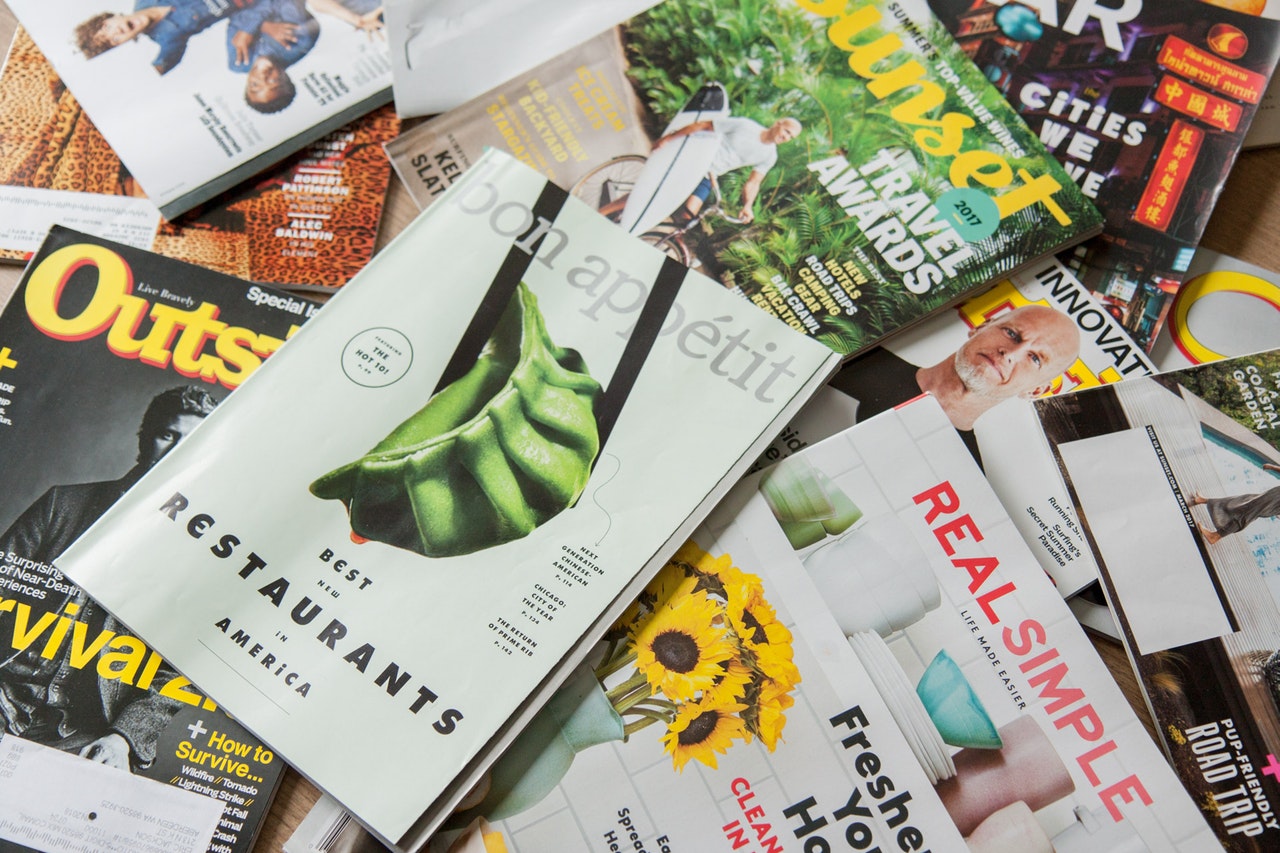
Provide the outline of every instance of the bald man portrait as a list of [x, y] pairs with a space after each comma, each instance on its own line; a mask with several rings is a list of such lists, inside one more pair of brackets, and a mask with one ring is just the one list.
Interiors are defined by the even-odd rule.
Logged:
[[1080, 333], [1069, 315], [1045, 305], [1027, 305], [1002, 314], [970, 330], [968, 337], [952, 354], [932, 362], [916, 364], [882, 347], [850, 362], [831, 380], [831, 386], [857, 400], [857, 418], [859, 422], [926, 392], [933, 394], [976, 457], [977, 445], [972, 432], [976, 421], [994, 406], [1014, 397], [1029, 399], [1046, 393], [1054, 381], [1079, 357]]

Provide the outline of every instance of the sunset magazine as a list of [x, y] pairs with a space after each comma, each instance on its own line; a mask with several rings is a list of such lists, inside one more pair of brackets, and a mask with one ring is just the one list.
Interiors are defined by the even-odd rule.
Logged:
[[391, 75], [379, 0], [260, 0], [219, 0], [182, 4], [140, 4], [130, 12], [114, 12], [96, 0], [69, 0], [52, 5], [35, 0], [15, 0], [9, 7], [154, 206], [169, 220], [233, 187], [391, 99]]
[[[431, 849], [443, 853], [459, 832], [481, 817], [505, 837], [508, 849], [592, 853], [603, 850], [691, 851], [962, 850], [996, 853], [1207, 850], [1213, 835], [1005, 514], [935, 399], [920, 398], [800, 452], [736, 487], [677, 552], [545, 709], [491, 769], [483, 799], [452, 818]], [[292, 842], [289, 853], [319, 853], [339, 818]]]
[[495, 150], [371, 262], [272, 362], [146, 477], [62, 560], [74, 574], [300, 771], [336, 797], [386, 840], [410, 850], [421, 846], [482, 771], [635, 594], [619, 598], [634, 582], [645, 583], [834, 367], [837, 355], [631, 237], [524, 165]]
[[1075, 502], [1106, 593], [1166, 749], [1176, 770], [1229, 851], [1270, 849], [1280, 842], [1280, 787], [1274, 774], [1280, 749], [1280, 585], [1280, 351], [1274, 350], [1191, 367], [1037, 403], [1041, 423]]
[[[51, 747], [217, 799], [225, 806], [210, 851], [250, 851], [283, 770], [283, 762], [168, 663], [115, 614], [82, 591], [62, 571], [62, 551], [303, 324], [317, 306], [314, 302], [56, 226], [33, 258], [0, 320], [0, 522], [0, 733]], [[49, 800], [70, 807], [79, 782], [77, 762], [60, 766], [67, 800]], [[188, 625], [170, 606], [167, 616], [177, 625]], [[72, 824], [56, 824], [72, 834]]]
[[1280, 55], [1280, 22], [1193, 0], [1131, 0], [1122, 5], [1050, 0], [1016, 3], [981, 0], [929, 0], [932, 7], [984, 75], [1000, 90], [1106, 217], [1103, 234], [1082, 246], [1070, 259], [1083, 283], [1122, 318], [1126, 329], [1144, 349], [1150, 350], [1262, 98]]
[[846, 357], [1031, 263], [1097, 233], [1102, 219], [1068, 176], [920, 2], [874, 3], [804, 0], [662, 2], [602, 35], [415, 129], [389, 145], [397, 172], [419, 204], [425, 206], [489, 146], [511, 152], [623, 226]]

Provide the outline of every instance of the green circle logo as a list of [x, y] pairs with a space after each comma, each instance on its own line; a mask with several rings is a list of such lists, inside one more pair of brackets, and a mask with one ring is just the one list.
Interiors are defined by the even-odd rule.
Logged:
[[964, 241], [972, 243], [979, 241], [993, 234], [998, 228], [1000, 219], [999, 210], [996, 204], [989, 196], [974, 188], [955, 188], [941, 195], [936, 204], [941, 216], [951, 224]]

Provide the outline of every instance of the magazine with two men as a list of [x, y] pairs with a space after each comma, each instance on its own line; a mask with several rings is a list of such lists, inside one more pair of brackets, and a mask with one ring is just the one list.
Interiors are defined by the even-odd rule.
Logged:
[[390, 166], [380, 145], [397, 134], [400, 125], [390, 106], [383, 107], [313, 142], [272, 169], [167, 224], [154, 205], [142, 195], [133, 178], [22, 27], [18, 27], [0, 76], [0, 124], [6, 128], [0, 159], [0, 259], [25, 262], [38, 248], [53, 223], [201, 265], [244, 279], [275, 285], [330, 289], [343, 285], [372, 256], [390, 178]]
[[[490, 773], [433, 842], [431, 850], [686, 850], [801, 851], [859, 849], [1027, 853], [1210, 849], [1213, 835], [997, 500], [936, 399], [924, 396], [797, 453], [740, 483], [677, 552]], [[327, 802], [309, 816], [285, 847], [291, 853], [362, 850], [358, 832]], [[466, 848], [479, 826], [506, 846]]]
[[148, 473], [62, 557], [62, 567], [316, 784], [338, 798], [389, 843], [418, 850], [481, 773], [777, 432], [836, 368], [838, 355], [616, 228], [531, 169], [495, 150], [381, 253], [225, 404]]
[[[387, 145], [396, 170], [418, 204], [425, 207], [489, 146], [512, 153], [636, 235], [848, 357], [879, 340], [1029, 264], [1097, 233], [1102, 219], [1072, 180], [919, 1], [859, 3], [773, 0], [745, 6], [729, 0], [660, 3], [556, 58], [413, 130]], [[415, 86], [430, 87], [431, 80], [415, 76]]]
[[160, 214], [169, 220], [249, 178], [391, 99], [391, 74], [380, 1], [372, 0], [181, 0], [161, 4], [143, 0], [114, 7], [92, 0], [73, 0], [52, 4], [29, 0], [14, 0], [9, 7]]

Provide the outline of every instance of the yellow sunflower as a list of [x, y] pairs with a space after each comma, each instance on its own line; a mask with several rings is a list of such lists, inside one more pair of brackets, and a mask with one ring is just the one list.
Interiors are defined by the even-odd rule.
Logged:
[[789, 645], [792, 637], [790, 631], [777, 620], [776, 611], [765, 599], [760, 589], [745, 583], [734, 583], [726, 587], [726, 609], [730, 624], [735, 632], [748, 648], [766, 645]]
[[793, 661], [793, 652], [789, 643], [785, 645], [766, 645], [751, 649], [756, 669], [768, 678], [789, 688], [799, 683], [801, 679], [800, 673]]
[[721, 663], [721, 674], [717, 676], [712, 685], [704, 691], [702, 699], [722, 703], [730, 703], [741, 701], [753, 679], [754, 670], [736, 653], [732, 658]]
[[717, 766], [716, 753], [723, 754], [732, 746], [734, 738], [747, 739], [744, 721], [737, 715], [747, 707], [737, 703], [725, 705], [704, 701], [683, 705], [668, 728], [663, 740], [665, 750], [672, 755], [674, 767], [680, 771], [691, 758], [713, 768]]
[[716, 603], [700, 592], [687, 595], [670, 607], [660, 607], [634, 629], [632, 641], [636, 652], [636, 666], [645, 676], [651, 686], [673, 701], [692, 699], [698, 692], [712, 687], [723, 671], [720, 664], [734, 656], [734, 645], [714, 624], [720, 611]]
[[773, 751], [779, 739], [786, 722], [785, 711], [794, 705], [794, 699], [790, 694], [792, 687], [769, 679], [761, 685], [756, 706], [756, 717], [753, 727], [754, 731], [769, 750]]
[[666, 606], [675, 606], [686, 595], [692, 592], [697, 582], [696, 578], [691, 576], [677, 563], [670, 561], [663, 567], [646, 588], [652, 599], [651, 609], [656, 610]]

